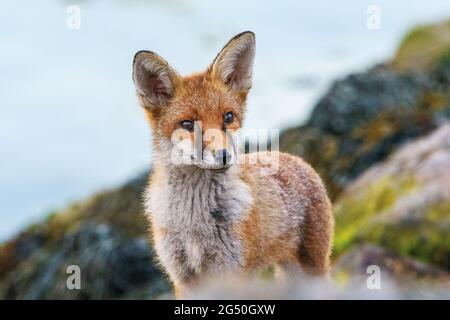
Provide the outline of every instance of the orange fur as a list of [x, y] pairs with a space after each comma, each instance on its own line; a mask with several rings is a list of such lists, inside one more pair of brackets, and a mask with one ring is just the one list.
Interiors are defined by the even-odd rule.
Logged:
[[[254, 51], [254, 34], [244, 33], [232, 39], [205, 72], [185, 77], [180, 76], [161, 58], [152, 52], [140, 52], [135, 57], [134, 76], [140, 103], [144, 107], [152, 129], [156, 158], [148, 192], [150, 201], [148, 212], [152, 229], [152, 237], [159, 256], [174, 284], [177, 297], [185, 296], [198, 282], [202, 275], [203, 269], [208, 271], [224, 266], [203, 266], [203, 260], [207, 261], [209, 255], [219, 254], [219, 252], [203, 252], [202, 241], [194, 242], [203, 235], [194, 233], [199, 226], [190, 224], [177, 216], [189, 212], [190, 216], [205, 214], [201, 210], [210, 210], [208, 202], [195, 205], [195, 201], [207, 201], [207, 195], [195, 195], [196, 188], [208, 183], [202, 180], [186, 186], [186, 191], [173, 192], [173, 187], [182, 188], [184, 182], [197, 175], [208, 177], [212, 175], [198, 173], [193, 168], [179, 174], [173, 183], [170, 179], [175, 169], [163, 162], [161, 146], [168, 143], [183, 121], [202, 121], [202, 135], [209, 129], [215, 129], [216, 135], [203, 138], [203, 149], [210, 148], [213, 155], [219, 148], [229, 148], [232, 143], [225, 130], [239, 130], [244, 120], [246, 98], [250, 87], [250, 71], [246, 69], [251, 64]], [[239, 243], [239, 272], [248, 273], [262, 266], [292, 264], [300, 266], [306, 272], [313, 275], [324, 275], [328, 273], [334, 222], [331, 205], [322, 182], [316, 172], [300, 158], [285, 154], [272, 152], [272, 154], [259, 154], [262, 158], [276, 155], [279, 162], [279, 169], [270, 174], [262, 174], [261, 169], [269, 165], [260, 161], [254, 164], [249, 161], [251, 155], [244, 155], [244, 164], [236, 166], [223, 176], [224, 180], [242, 187], [250, 199], [250, 207], [245, 207], [246, 202], [241, 199], [242, 210], [235, 216], [228, 235]], [[176, 205], [185, 196], [184, 192], [193, 194], [180, 212], [159, 212], [176, 196]], [[173, 253], [165, 251], [185, 231], [193, 240], [177, 242]], [[224, 115], [231, 111], [235, 119], [230, 123], [224, 124]], [[230, 194], [231, 207], [242, 194]], [[201, 223], [212, 223], [208, 211]], [[231, 58], [227, 56], [238, 52], [236, 48], [242, 51], [240, 56]], [[228, 203], [224, 194], [220, 200], [212, 201], [211, 206], [218, 201]], [[189, 132], [189, 137], [194, 143], [194, 132]], [[236, 268], [235, 261], [230, 261], [230, 268]], [[171, 213], [173, 220], [165, 220]], [[181, 226], [177, 223], [187, 223], [185, 228]], [[182, 267], [190, 270], [181, 272]], [[191, 252], [192, 258], [185, 252]]]

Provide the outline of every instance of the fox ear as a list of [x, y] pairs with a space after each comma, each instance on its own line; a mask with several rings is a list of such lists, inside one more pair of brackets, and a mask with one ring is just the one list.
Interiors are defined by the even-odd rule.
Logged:
[[176, 85], [179, 80], [179, 77], [175, 70], [171, 68], [165, 60], [155, 53], [148, 51], [140, 51], [135, 54], [133, 65], [133, 79], [139, 99], [144, 107], [149, 108], [165, 106], [173, 95], [175, 90]]
[[247, 93], [252, 85], [252, 76], [253, 64], [255, 53], [255, 36], [253, 32], [247, 31], [237, 35], [230, 40], [221, 51], [214, 60], [210, 68], [212, 75], [220, 79], [221, 80], [232, 89], [240, 92]]

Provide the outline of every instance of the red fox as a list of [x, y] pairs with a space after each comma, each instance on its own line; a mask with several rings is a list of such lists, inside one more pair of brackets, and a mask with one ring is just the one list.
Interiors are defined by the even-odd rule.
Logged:
[[[294, 266], [305, 273], [325, 277], [328, 273], [334, 222], [331, 205], [324, 186], [317, 173], [306, 163], [298, 157], [273, 151], [279, 162], [278, 170], [269, 174], [260, 171], [265, 164], [248, 161], [252, 154], [238, 155], [233, 135], [243, 124], [247, 96], [252, 85], [252, 71], [255, 52], [255, 34], [248, 31], [234, 36], [219, 53], [206, 71], [185, 77], [180, 76], [163, 58], [150, 51], [138, 51], [133, 60], [133, 77], [139, 102], [144, 109], [153, 133], [154, 161], [146, 196], [145, 206], [151, 227], [153, 244], [160, 262], [174, 284], [176, 298], [184, 297], [196, 287], [202, 279], [216, 275], [236, 274], [247, 275], [260, 268], [274, 265], [281, 266]], [[268, 152], [255, 154], [263, 159], [268, 157]]]

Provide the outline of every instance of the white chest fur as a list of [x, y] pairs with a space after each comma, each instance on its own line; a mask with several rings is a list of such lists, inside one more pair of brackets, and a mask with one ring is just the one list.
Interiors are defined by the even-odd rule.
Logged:
[[248, 186], [239, 177], [234, 168], [224, 173], [215, 173], [205, 170], [198, 169], [187, 171], [168, 172], [163, 182], [149, 187], [147, 194], [146, 209], [152, 220], [165, 229], [165, 236], [156, 241], [155, 245], [160, 261], [171, 275], [183, 279], [188, 278], [194, 274], [224, 272], [231, 271], [242, 263], [240, 251], [241, 247], [233, 229], [234, 224], [245, 217], [251, 206], [252, 200]]

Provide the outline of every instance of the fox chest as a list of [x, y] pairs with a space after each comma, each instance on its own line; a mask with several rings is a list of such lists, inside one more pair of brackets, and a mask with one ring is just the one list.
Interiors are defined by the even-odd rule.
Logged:
[[235, 189], [226, 194], [197, 193], [181, 192], [157, 192], [157, 190], [151, 190], [148, 195], [147, 210], [153, 222], [155, 246], [159, 259], [168, 272], [180, 280], [188, 278], [194, 274], [211, 273], [220, 273], [232, 271], [240, 267], [242, 258], [241, 253], [242, 246], [235, 230], [236, 226], [248, 211], [249, 201], [241, 191]]
[[[160, 260], [165, 267], [172, 273], [178, 273], [180, 278], [187, 278], [195, 274], [227, 272], [236, 268], [240, 265], [241, 249], [241, 245], [239, 240], [233, 230], [233, 222], [228, 220], [222, 215], [226, 214], [216, 209], [202, 208], [202, 213], [184, 211], [191, 217], [185, 218], [179, 216], [168, 223], [161, 224], [161, 228], [165, 231], [155, 239], [155, 246]], [[172, 207], [171, 214], [179, 210]]]

